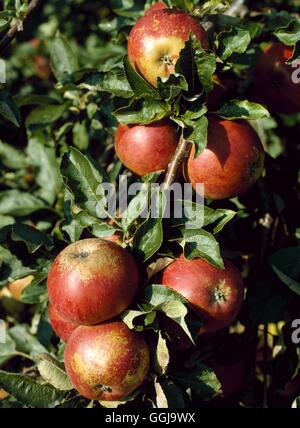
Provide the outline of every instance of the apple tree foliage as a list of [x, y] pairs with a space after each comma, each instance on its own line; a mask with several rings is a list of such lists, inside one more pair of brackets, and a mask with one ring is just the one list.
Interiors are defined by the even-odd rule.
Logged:
[[[47, 310], [46, 276], [52, 261], [64, 246], [85, 237], [105, 237], [122, 230], [124, 244], [134, 255], [143, 273], [141, 290], [133, 306], [122, 314], [123, 321], [131, 328], [144, 333], [151, 348], [152, 366], [146, 383], [123, 403], [109, 403], [113, 406], [175, 407], [179, 408], [235, 406], [239, 403], [251, 407], [299, 406], [300, 381], [292, 394], [286, 392], [300, 373], [300, 347], [291, 340], [293, 320], [300, 318], [300, 193], [300, 115], [272, 115], [261, 105], [251, 101], [252, 70], [258, 54], [268, 42], [278, 40], [294, 47], [293, 60], [300, 59], [299, 0], [258, 2], [245, 1], [242, 10], [232, 16], [227, 14], [231, 1], [213, 1], [167, 0], [168, 5], [188, 11], [204, 24], [213, 43], [213, 49], [205, 52], [192, 34], [181, 53], [174, 75], [154, 89], [133, 69], [128, 60], [126, 46], [127, 34], [152, 1], [110, 0], [102, 4], [91, 0], [51, 0], [40, 4], [37, 11], [22, 25], [28, 6], [27, 2], [6, 0], [0, 15], [0, 28], [2, 41], [11, 25], [17, 22], [19, 29], [15, 41], [1, 54], [6, 66], [6, 83], [0, 84], [0, 289], [4, 290], [8, 282], [33, 274], [35, 280], [23, 291], [20, 302], [2, 293], [0, 303], [0, 316], [7, 324], [6, 342], [0, 345], [0, 385], [9, 395], [0, 402], [0, 407], [100, 407], [108, 404], [88, 401], [74, 392], [65, 372], [63, 362], [63, 344], [58, 341], [50, 327]], [[267, 153], [264, 177], [244, 196], [227, 201], [207, 203], [204, 209], [204, 222], [196, 229], [186, 229], [198, 207], [194, 202], [181, 220], [163, 218], [164, 196], [160, 193], [158, 218], [139, 218], [150, 197], [147, 187], [132, 199], [122, 218], [114, 217], [111, 222], [98, 218], [97, 207], [106, 212], [106, 202], [100, 189], [103, 182], [117, 183], [120, 174], [128, 174], [128, 182], [136, 180], [122, 165], [114, 154], [113, 137], [118, 122], [148, 124], [168, 116], [179, 126], [184, 137], [195, 144], [197, 155], [205, 148], [207, 141], [207, 113], [213, 113], [223, 118], [251, 120], [263, 142]], [[236, 325], [209, 338], [196, 337], [201, 322], [182, 297], [160, 286], [158, 273], [183, 251], [187, 258], [200, 257], [222, 269], [224, 256], [233, 260], [242, 272], [247, 289], [244, 304]], [[225, 368], [242, 365], [246, 374], [237, 392], [229, 397], [223, 398], [221, 385], [213, 368], [215, 364]], [[218, 107], [212, 109], [206, 104], [215, 74], [235, 83], [226, 93]], [[169, 319], [178, 326], [182, 341], [193, 347], [175, 350], [174, 339], [166, 327]], [[141, 178], [144, 183], [162, 182], [164, 174], [156, 173]]]

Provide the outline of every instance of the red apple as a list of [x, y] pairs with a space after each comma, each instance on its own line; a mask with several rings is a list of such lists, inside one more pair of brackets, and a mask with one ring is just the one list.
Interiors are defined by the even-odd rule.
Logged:
[[211, 117], [209, 120], [208, 137], [208, 141], [207, 146], [204, 150], [198, 157], [194, 158], [195, 151], [193, 146], [188, 162], [185, 168], [185, 177], [195, 188], [198, 183], [204, 183], [204, 197], [211, 199], [226, 199], [238, 196], [248, 191], [261, 175], [263, 170], [265, 156], [262, 144], [258, 136], [251, 126], [245, 121], [232, 121], [219, 119]]
[[50, 302], [64, 319], [78, 324], [91, 325], [99, 323], [114, 317], [126, 309], [131, 303], [137, 291], [139, 279], [137, 267], [133, 258], [130, 253], [119, 245], [103, 239], [94, 238], [78, 241], [68, 246], [57, 256], [49, 272], [47, 283]]
[[49, 309], [49, 316], [51, 325], [57, 336], [65, 342], [67, 342], [70, 336], [73, 332], [79, 325], [75, 323], [65, 320], [59, 313], [55, 308], [54, 306], [50, 304]]
[[225, 269], [218, 269], [200, 258], [189, 260], [181, 257], [166, 268], [163, 273], [161, 283], [166, 286], [173, 289], [186, 298], [195, 310], [201, 316], [203, 323], [203, 328], [202, 326], [199, 334], [214, 333], [222, 329], [231, 324], [236, 317], [239, 311], [243, 301], [244, 289], [243, 282], [240, 273], [234, 265], [225, 259]]
[[165, 9], [169, 8], [168, 7], [164, 2], [157, 2], [159, 3], [155, 3], [149, 8], [148, 9], [145, 14], [146, 15], [148, 15], [158, 10]]
[[137, 175], [142, 176], [152, 172], [166, 169], [176, 149], [178, 142], [178, 136], [176, 132], [176, 128], [167, 120], [163, 120], [149, 125], [119, 125], [115, 138], [115, 146], [116, 152], [119, 158], [125, 166]]
[[257, 96], [257, 100], [265, 104], [270, 111], [287, 114], [300, 112], [300, 83], [294, 83], [292, 79], [293, 75], [297, 70], [286, 63], [292, 56], [293, 52], [293, 48], [280, 43], [275, 43], [267, 48], [259, 57], [254, 70], [254, 85]]
[[183, 48], [192, 31], [201, 42], [201, 46], [205, 49], [209, 48], [208, 35], [198, 21], [185, 12], [179, 10], [164, 8], [159, 8], [147, 13], [141, 18], [140, 18], [131, 31], [128, 40], [128, 53], [130, 61], [134, 68], [149, 82], [156, 87], [158, 77], [166, 78], [175, 71], [175, 65]]
[[148, 347], [141, 335], [130, 329], [122, 322], [111, 322], [92, 327], [84, 326], [78, 327], [71, 336], [66, 346], [65, 353], [65, 364], [67, 373], [74, 387], [85, 397], [92, 400], [114, 401], [121, 400], [140, 386], [146, 377], [149, 367], [149, 352]]

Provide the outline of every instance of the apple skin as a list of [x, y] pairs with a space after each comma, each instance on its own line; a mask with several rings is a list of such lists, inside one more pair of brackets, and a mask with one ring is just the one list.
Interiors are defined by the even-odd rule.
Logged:
[[129, 252], [117, 244], [100, 238], [94, 238], [78, 241], [68, 246], [57, 256], [49, 272], [47, 281], [48, 293], [50, 302], [64, 319], [78, 324], [93, 325], [115, 317], [126, 309], [131, 303], [137, 291], [139, 280], [139, 276], [136, 264]]
[[169, 7], [163, 2], [156, 2], [158, 3], [154, 3], [150, 8], [149, 7], [145, 14], [145, 16], [151, 14], [156, 11], [159, 10], [163, 9], [167, 9]]
[[122, 322], [117, 321], [115, 322], [105, 323], [98, 326], [80, 326], [74, 331], [66, 345], [65, 354], [65, 364], [67, 373], [74, 387], [83, 396], [92, 400], [117, 401], [124, 398], [140, 386], [144, 380], [149, 370], [149, 350], [147, 345], [142, 336], [136, 332], [130, 329]]
[[207, 33], [197, 20], [192, 17], [187, 13], [179, 10], [164, 8], [160, 8], [149, 12], [139, 19], [129, 34], [128, 45], [128, 51], [129, 59], [133, 67], [151, 84], [155, 87], [157, 87], [157, 77], [166, 78], [171, 74], [175, 72], [175, 66], [181, 52], [189, 38], [190, 33], [193, 32], [199, 40], [203, 49], [208, 49], [209, 43]]
[[241, 195], [249, 190], [252, 185], [257, 181], [263, 172], [265, 156], [264, 150], [261, 142], [258, 136], [251, 126], [245, 121], [230, 121], [212, 117], [209, 119], [208, 134], [208, 145], [198, 157], [194, 158], [195, 150], [193, 146], [184, 172], [186, 180], [192, 183], [195, 190], [197, 183], [204, 183], [204, 196], [209, 199], [215, 200], [226, 199]]
[[200, 258], [189, 260], [181, 256], [166, 268], [162, 274], [161, 284], [166, 286], [176, 291], [187, 299], [187, 300], [202, 319], [203, 325], [200, 330], [199, 334], [212, 334], [226, 327], [231, 324], [238, 314], [243, 301], [244, 291], [243, 282], [240, 273], [234, 265], [227, 260], [224, 259], [225, 269], [218, 269]]
[[297, 84], [292, 81], [292, 75], [297, 69], [285, 63], [293, 56], [293, 48], [280, 43], [274, 43], [266, 48], [264, 52], [259, 57], [253, 72], [255, 92], [258, 101], [266, 105], [269, 110], [277, 113], [290, 114], [300, 112], [300, 83]]
[[155, 171], [166, 170], [171, 159], [176, 149], [179, 139], [175, 128], [168, 120], [163, 120], [147, 125], [119, 125], [115, 137], [115, 149], [119, 158], [126, 167], [137, 175], [142, 176]]
[[59, 338], [65, 342], [67, 342], [69, 338], [73, 332], [79, 325], [75, 323], [65, 320], [59, 313], [55, 308], [54, 306], [50, 304], [49, 307], [49, 317], [51, 325], [54, 331]]

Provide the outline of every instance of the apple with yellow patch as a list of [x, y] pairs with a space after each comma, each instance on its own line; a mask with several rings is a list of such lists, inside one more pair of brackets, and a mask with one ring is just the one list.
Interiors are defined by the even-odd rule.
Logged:
[[197, 20], [184, 11], [164, 7], [160, 2], [158, 6], [154, 6], [141, 18], [137, 22], [130, 33], [128, 41], [128, 53], [131, 64], [149, 83], [156, 87], [158, 77], [162, 78], [166, 78], [175, 72], [175, 65], [180, 56], [180, 52], [184, 47], [191, 33], [195, 34], [204, 49], [209, 49], [209, 43], [207, 33]]
[[92, 400], [115, 401], [122, 400], [141, 385], [147, 375], [149, 367], [149, 350], [147, 345], [142, 336], [138, 333], [128, 328], [124, 322], [115, 321], [95, 326], [80, 326], [71, 335], [67, 343], [65, 351], [65, 365], [67, 373], [74, 387], [83, 396]]
[[161, 284], [173, 289], [187, 299], [187, 300], [202, 319], [203, 325], [200, 330], [200, 334], [214, 333], [222, 329], [231, 324], [238, 314], [243, 301], [244, 289], [243, 282], [239, 271], [230, 261], [224, 260], [225, 269], [220, 269], [199, 258], [189, 260], [181, 256], [166, 268], [162, 274]]

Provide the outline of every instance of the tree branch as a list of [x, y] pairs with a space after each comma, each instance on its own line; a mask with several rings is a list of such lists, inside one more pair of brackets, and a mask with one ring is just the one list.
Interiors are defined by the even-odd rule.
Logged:
[[173, 182], [174, 182], [177, 177], [180, 168], [184, 160], [189, 154], [191, 146], [191, 144], [186, 140], [185, 139], [182, 134], [175, 152], [168, 166], [168, 169], [164, 180], [161, 186], [161, 190], [163, 191], [169, 188]]
[[[20, 22], [16, 22], [15, 24], [11, 26], [7, 33], [4, 37], [0, 42], [0, 53], [2, 53], [10, 44], [14, 39], [19, 31], [20, 26]], [[32, 0], [29, 5], [26, 13], [22, 22], [22, 25], [24, 25], [30, 17], [36, 8], [41, 4], [43, 0]]]

